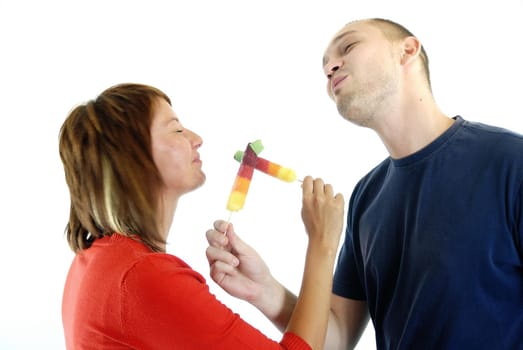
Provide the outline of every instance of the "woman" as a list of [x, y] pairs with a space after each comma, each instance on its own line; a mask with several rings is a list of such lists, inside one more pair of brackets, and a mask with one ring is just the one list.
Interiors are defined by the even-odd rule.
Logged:
[[[302, 216], [309, 238], [302, 290], [288, 328], [279, 343], [269, 339], [222, 304], [210, 293], [204, 278], [180, 259], [164, 251], [179, 197], [203, 185], [205, 179], [198, 151], [203, 141], [197, 134], [183, 127], [173, 110], [168, 96], [154, 87], [137, 84], [122, 84], [107, 89], [95, 99], [73, 109], [60, 130], [59, 148], [71, 199], [71, 210], [66, 232], [69, 245], [76, 254], [67, 277], [63, 295], [62, 314], [67, 349], [320, 349], [323, 345], [328, 314], [332, 270], [343, 222], [344, 199], [340, 194], [333, 196], [332, 187], [309, 177], [304, 179]], [[233, 226], [217, 220], [213, 228], [234, 237]]]

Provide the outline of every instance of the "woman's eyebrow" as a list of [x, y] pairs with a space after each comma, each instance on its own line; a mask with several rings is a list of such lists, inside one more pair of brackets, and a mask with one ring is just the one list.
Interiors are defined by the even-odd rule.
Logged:
[[174, 122], [179, 123], [180, 123], [179, 119], [176, 117], [174, 118], [168, 119], [166, 125], [169, 125]]

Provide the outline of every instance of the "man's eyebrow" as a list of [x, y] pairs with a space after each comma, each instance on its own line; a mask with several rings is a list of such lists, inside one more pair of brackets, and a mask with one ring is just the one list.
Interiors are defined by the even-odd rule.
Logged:
[[[331, 42], [330, 46], [332, 46], [336, 44], [342, 39], [347, 36], [353, 34], [357, 32], [356, 30], [349, 30], [345, 31], [336, 36]], [[325, 56], [323, 56], [323, 60], [322, 61], [324, 67], [327, 63], [327, 57]]]
[[349, 35], [356, 33], [358, 32], [355, 30], [348, 30], [346, 31], [341, 33], [335, 37], [332, 41], [333, 44], [339, 41], [346, 36]]

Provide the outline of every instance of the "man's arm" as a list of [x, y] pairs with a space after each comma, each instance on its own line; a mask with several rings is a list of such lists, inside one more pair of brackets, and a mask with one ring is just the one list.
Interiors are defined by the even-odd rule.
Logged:
[[332, 294], [331, 301], [331, 307], [327, 335], [325, 345], [325, 349], [333, 349], [340, 350], [353, 349], [357, 344], [366, 327], [369, 320], [369, 315], [367, 303], [365, 301], [349, 299]]
[[[218, 229], [206, 231], [209, 244], [206, 252], [211, 271], [211, 278], [227, 292], [233, 296], [249, 302], [258, 309], [282, 332], [286, 329], [295, 307], [297, 297], [272, 276], [267, 266], [256, 251], [240, 239], [235, 233], [232, 227], [228, 228], [227, 235], [223, 235], [226, 223], [222, 222], [216, 225]], [[345, 350], [354, 348], [359, 340], [369, 320], [367, 302], [345, 298], [332, 294], [331, 299], [331, 306], [325, 348], [329, 350]]]
[[[370, 319], [367, 304], [365, 301], [349, 299], [332, 294], [331, 299], [331, 306], [326, 339], [324, 348], [328, 350], [346, 350], [355, 348], [363, 333]], [[281, 291], [267, 294], [274, 296], [279, 295], [279, 298], [267, 298], [268, 302], [262, 303], [261, 300], [251, 303], [256, 307], [282, 332], [286, 329], [289, 320], [292, 314], [296, 300], [296, 296], [278, 282], [276, 281]]]

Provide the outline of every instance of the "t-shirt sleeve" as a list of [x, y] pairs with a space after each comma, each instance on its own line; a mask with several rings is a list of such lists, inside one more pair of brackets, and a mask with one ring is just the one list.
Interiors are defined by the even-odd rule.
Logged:
[[517, 230], [515, 239], [516, 241], [516, 247], [520, 256], [523, 257], [523, 183], [520, 183], [517, 197], [516, 210], [516, 214]]
[[280, 343], [270, 339], [255, 328], [251, 326], [212, 295], [203, 277], [188, 266], [180, 266], [166, 255], [148, 257], [135, 264], [128, 272], [122, 282], [122, 323], [130, 337], [130, 342], [133, 347], [143, 349], [258, 349], [310, 349], [309, 345], [299, 337], [291, 333], [285, 333]]
[[340, 250], [333, 279], [333, 293], [346, 298], [360, 300], [366, 300], [366, 294], [360, 277], [360, 273], [358, 269], [358, 261], [355, 253], [354, 230], [354, 225], [355, 219], [354, 217], [355, 193], [357, 193], [357, 186], [351, 197], [349, 204], [349, 211], [347, 217], [347, 225], [344, 242]]
[[340, 296], [347, 298], [361, 300], [366, 300], [366, 295], [359, 277], [356, 262], [356, 258], [354, 253], [352, 235], [347, 229], [346, 237], [339, 254], [333, 280], [333, 293]]

